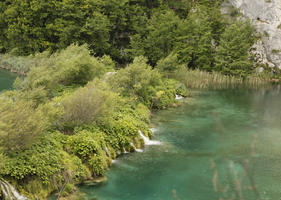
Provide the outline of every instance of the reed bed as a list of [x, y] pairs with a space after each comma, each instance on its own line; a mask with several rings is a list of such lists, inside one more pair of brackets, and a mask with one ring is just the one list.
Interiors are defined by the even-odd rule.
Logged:
[[26, 56], [16, 56], [8, 54], [0, 54], [0, 68], [9, 70], [10, 71], [24, 76], [30, 71], [31, 67], [35, 67], [39, 65], [48, 59], [49, 57], [50, 56], [45, 53], [39, 53], [41, 54]]
[[249, 76], [246, 78], [241, 77], [227, 76], [222, 74], [218, 72], [211, 72], [201, 71], [197, 69], [195, 70], [181, 69], [175, 74], [175, 78], [183, 83], [187, 88], [200, 89], [214, 89], [233, 88], [240, 87], [257, 88], [263, 86], [267, 86], [271, 85], [271, 81], [270, 78], [259, 76], [258, 74]]

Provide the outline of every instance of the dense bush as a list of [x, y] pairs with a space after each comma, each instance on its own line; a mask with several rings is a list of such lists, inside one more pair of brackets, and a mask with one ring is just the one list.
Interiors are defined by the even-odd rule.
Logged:
[[6, 99], [1, 101], [0, 106], [0, 141], [1, 147], [3, 147], [6, 152], [16, 151], [21, 150], [32, 144], [37, 137], [41, 134], [51, 125], [49, 120], [46, 114], [40, 109], [35, 109], [33, 103], [22, 100], [10, 100]]
[[61, 159], [61, 148], [60, 143], [53, 138], [47, 137], [43, 137], [38, 141], [34, 143], [27, 149], [23, 151], [9, 155], [1, 169], [1, 175], [8, 176], [12, 177], [18, 180], [22, 180], [28, 177], [33, 176], [37, 177], [43, 181], [43, 183], [50, 183], [50, 176], [60, 171], [62, 166], [60, 165]]
[[170, 105], [174, 102], [174, 98], [176, 94], [176, 88], [171, 89], [169, 84], [166, 83], [161, 74], [146, 63], [148, 61], [143, 57], [137, 57], [132, 64], [131, 64], [124, 69], [121, 69], [116, 75], [112, 76], [109, 81], [115, 90], [119, 92], [124, 96], [130, 96], [137, 97], [138, 101], [142, 103], [150, 108], [162, 108]]
[[157, 63], [156, 67], [164, 76], [168, 78], [171, 77], [173, 78], [174, 73], [182, 66], [179, 64], [178, 55], [174, 53], [172, 53], [167, 56], [167, 57], [160, 59]]
[[113, 111], [114, 107], [114, 102], [117, 95], [110, 91], [107, 86], [100, 81], [97, 80], [90, 83], [84, 88], [80, 88], [74, 92], [69, 94], [65, 95], [61, 101], [64, 108], [64, 115], [62, 121], [65, 125], [71, 126], [71, 125], [75, 126], [83, 124], [90, 124], [98, 121], [99, 118], [103, 117]]
[[58, 90], [63, 86], [85, 85], [95, 77], [101, 77], [106, 71], [111, 70], [112, 65], [107, 66], [97, 59], [97, 58], [90, 56], [88, 49], [84, 46], [71, 45], [67, 48], [50, 56], [50, 58], [46, 60], [46, 62], [37, 67], [32, 69], [23, 82], [21, 86], [25, 89], [32, 89], [42, 87], [50, 91], [48, 92], [53, 93]]
[[105, 141], [103, 137], [103, 133], [99, 132], [100, 131], [92, 132], [84, 130], [83, 130], [68, 138], [66, 144], [70, 149], [72, 153], [73, 153], [85, 161], [86, 161], [94, 154], [100, 154], [103, 150], [106, 145], [105, 146]]

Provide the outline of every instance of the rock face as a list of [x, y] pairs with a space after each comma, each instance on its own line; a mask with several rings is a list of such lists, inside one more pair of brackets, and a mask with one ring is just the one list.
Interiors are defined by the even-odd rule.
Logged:
[[253, 25], [255, 25], [257, 29], [263, 36], [262, 40], [255, 45], [256, 50], [255, 52], [258, 56], [261, 63], [266, 63], [272, 66], [279, 67], [277, 68], [281, 69], [281, 0], [228, 0], [234, 7], [238, 8], [243, 15], [248, 18], [252, 21]]

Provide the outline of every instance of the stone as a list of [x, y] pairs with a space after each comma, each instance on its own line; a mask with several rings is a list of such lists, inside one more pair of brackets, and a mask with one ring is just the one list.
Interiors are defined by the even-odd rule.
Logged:
[[277, 67], [281, 70], [281, 0], [229, 0], [230, 4], [239, 9], [243, 16], [249, 18], [254, 26], [256, 27], [257, 31], [263, 35], [262, 39], [258, 43], [254, 45], [253, 50], [254, 48], [254, 53], [259, 60], [257, 61], [264, 64], [268, 64], [271, 67]]
[[107, 180], [108, 180], [106, 176], [101, 176], [103, 177], [99, 177], [92, 179], [84, 181], [83, 184], [87, 185], [89, 186], [102, 184], [107, 182]]

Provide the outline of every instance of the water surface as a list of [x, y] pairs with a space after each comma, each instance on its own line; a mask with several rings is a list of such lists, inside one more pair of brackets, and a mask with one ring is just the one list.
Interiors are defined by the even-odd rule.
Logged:
[[276, 200], [281, 198], [281, 88], [249, 90], [244, 89], [209, 91], [198, 93], [195, 100], [178, 108], [158, 112], [153, 118], [153, 123], [158, 129], [154, 137], [163, 143], [159, 146], [146, 146], [143, 153], [126, 154], [119, 159], [107, 173], [109, 181], [105, 184], [98, 186], [81, 186], [80, 190], [86, 194], [87, 199], [110, 200], [169, 200], [173, 199], [188, 200], [212, 200], [225, 199], [254, 200], [260, 199], [265, 200]]
[[16, 75], [6, 70], [2, 69], [0, 69], [0, 91], [5, 90], [12, 89], [12, 86], [14, 81], [16, 77]]

